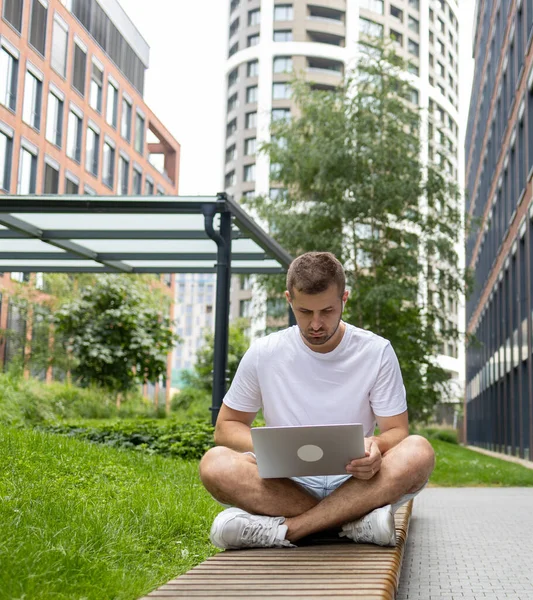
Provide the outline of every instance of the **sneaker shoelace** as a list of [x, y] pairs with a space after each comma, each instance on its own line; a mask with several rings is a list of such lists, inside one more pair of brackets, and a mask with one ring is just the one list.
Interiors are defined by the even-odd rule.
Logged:
[[363, 542], [368, 542], [373, 540], [374, 535], [370, 519], [364, 518], [353, 523], [350, 529], [350, 532], [354, 538], [358, 541]]
[[[260, 546], [267, 547], [271, 546], [276, 539], [277, 527], [283, 522], [283, 518], [273, 518], [267, 524], [262, 520], [250, 520], [243, 530], [241, 538], [244, 545], [247, 546]], [[279, 540], [280, 545], [285, 545], [286, 540]]]

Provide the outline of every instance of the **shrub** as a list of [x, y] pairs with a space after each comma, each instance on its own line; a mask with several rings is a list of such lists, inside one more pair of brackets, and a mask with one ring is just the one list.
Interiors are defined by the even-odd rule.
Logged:
[[420, 428], [415, 431], [418, 435], [421, 435], [425, 437], [429, 440], [439, 440], [453, 444], [458, 444], [458, 434], [457, 430], [448, 428], [430, 427], [423, 427], [425, 428]]

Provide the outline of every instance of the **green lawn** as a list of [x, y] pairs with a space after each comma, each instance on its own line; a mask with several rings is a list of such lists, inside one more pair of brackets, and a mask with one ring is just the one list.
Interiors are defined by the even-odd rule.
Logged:
[[[205, 559], [216, 551], [208, 541], [208, 533], [213, 519], [220, 508], [203, 489], [197, 476], [197, 462], [146, 454], [132, 450], [124, 450], [48, 433], [10, 428], [0, 425], [0, 597], [12, 600], [71, 600], [136, 599]], [[456, 445], [433, 439], [438, 461], [430, 484], [445, 486], [475, 486], [484, 485], [533, 486], [533, 470], [479, 454]]]
[[0, 598], [19, 599], [135, 599], [213, 554], [215, 550], [207, 539], [212, 520], [220, 508], [202, 488], [197, 475], [197, 463], [119, 450], [60, 436], [28, 430], [17, 430], [0, 426]]

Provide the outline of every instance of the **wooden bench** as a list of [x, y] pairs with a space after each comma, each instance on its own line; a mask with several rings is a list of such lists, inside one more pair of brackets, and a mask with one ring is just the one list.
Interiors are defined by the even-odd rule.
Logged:
[[392, 548], [365, 544], [343, 543], [307, 545], [292, 549], [252, 549], [220, 552], [176, 579], [170, 581], [140, 600], [183, 598], [205, 599], [222, 598], [288, 598], [292, 600], [312, 598], [342, 598], [395, 600], [412, 507], [412, 500], [395, 513], [397, 544]]

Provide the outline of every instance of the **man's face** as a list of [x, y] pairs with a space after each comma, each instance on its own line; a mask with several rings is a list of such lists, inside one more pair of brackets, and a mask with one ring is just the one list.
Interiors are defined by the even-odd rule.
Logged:
[[344, 304], [348, 296], [348, 291], [344, 292], [341, 297], [337, 286], [333, 284], [323, 292], [311, 295], [302, 293], [294, 288], [292, 296], [286, 291], [286, 299], [291, 303], [296, 320], [301, 333], [308, 345], [320, 352], [326, 348], [318, 348], [329, 344], [330, 340], [333, 345], [337, 340], [335, 335], [338, 331]]

